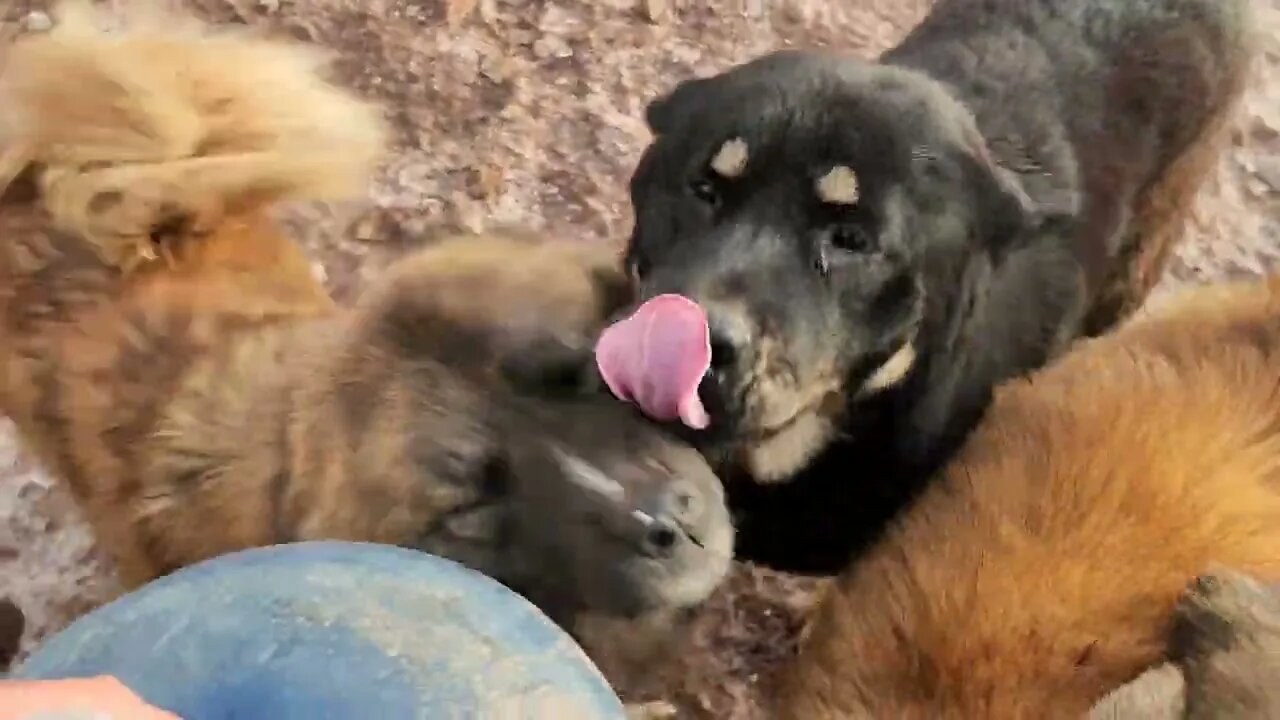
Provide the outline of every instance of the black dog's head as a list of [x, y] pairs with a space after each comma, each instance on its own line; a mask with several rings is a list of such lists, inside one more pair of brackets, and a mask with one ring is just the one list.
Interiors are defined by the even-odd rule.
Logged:
[[795, 471], [832, 439], [844, 414], [861, 399], [902, 382], [913, 370], [921, 343], [917, 335], [932, 292], [925, 278], [968, 264], [978, 255], [997, 264], [1037, 219], [1037, 213], [1013, 176], [992, 163], [971, 114], [936, 82], [908, 70], [813, 52], [784, 51], [752, 61], [718, 76], [687, 81], [648, 108], [647, 119], [656, 137], [641, 159], [630, 188], [637, 220], [626, 259], [643, 301], [662, 294], [681, 294], [706, 310], [711, 364], [698, 390], [710, 417], [703, 440], [739, 452], [759, 480], [780, 479]]

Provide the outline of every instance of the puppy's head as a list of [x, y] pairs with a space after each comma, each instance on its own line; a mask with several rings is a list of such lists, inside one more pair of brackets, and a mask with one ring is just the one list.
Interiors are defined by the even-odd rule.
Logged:
[[586, 611], [621, 617], [691, 607], [706, 599], [727, 575], [733, 551], [733, 531], [721, 483], [699, 452], [607, 394], [595, 375], [590, 353], [556, 347], [554, 343], [521, 351], [504, 362], [504, 373], [518, 395], [507, 427], [506, 454], [510, 481], [512, 582], [550, 613]]
[[[398, 355], [447, 369], [447, 381], [475, 386], [483, 400], [486, 427], [492, 427], [483, 467], [462, 458], [459, 450], [428, 437], [423, 453], [435, 477], [443, 467], [463, 466], [484, 472], [482, 497], [432, 528], [421, 547], [468, 562], [515, 588], [558, 621], [570, 621], [581, 611], [616, 617], [693, 605], [706, 598], [728, 572], [734, 535], [720, 482], [698, 451], [607, 393], [595, 369], [590, 342], [606, 319], [629, 301], [629, 288], [613, 250], [506, 229], [484, 235], [452, 237], [399, 261], [361, 303], [379, 343], [389, 343]], [[442, 386], [436, 373], [430, 388], [431, 401], [441, 402]]]
[[641, 158], [630, 188], [637, 221], [625, 257], [642, 300], [680, 295], [702, 309], [704, 318], [653, 311], [643, 322], [646, 341], [614, 339], [615, 347], [643, 348], [647, 366], [628, 370], [605, 360], [602, 369], [622, 395], [682, 374], [684, 360], [673, 355], [703, 352], [671, 339], [705, 337], [705, 375], [697, 386], [702, 441], [738, 449], [761, 481], [788, 476], [830, 440], [842, 416], [861, 400], [907, 380], [922, 349], [918, 332], [929, 292], [924, 277], [955, 275], [976, 258], [998, 263], [1042, 217], [1016, 181], [991, 161], [970, 113], [932, 80], [908, 70], [809, 52], [785, 51], [755, 60], [717, 76], [687, 81], [649, 107], [646, 117], [656, 137]]

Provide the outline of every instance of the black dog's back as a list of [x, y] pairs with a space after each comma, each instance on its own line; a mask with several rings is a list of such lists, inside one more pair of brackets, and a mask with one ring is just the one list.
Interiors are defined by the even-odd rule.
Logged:
[[1185, 223], [1187, 209], [1207, 166], [1215, 157], [1222, 123], [1242, 89], [1250, 54], [1248, 0], [942, 0], [922, 23], [882, 61], [918, 69], [945, 83], [971, 108], [995, 160], [1018, 175], [1032, 199], [1056, 205], [1074, 186], [1083, 203], [1075, 248], [1084, 265], [1095, 302], [1085, 328], [1088, 335], [1103, 332], [1137, 306], [1156, 281]]

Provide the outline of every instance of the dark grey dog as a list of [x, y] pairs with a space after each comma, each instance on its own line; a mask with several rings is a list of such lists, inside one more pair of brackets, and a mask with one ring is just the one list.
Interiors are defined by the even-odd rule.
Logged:
[[[1044, 364], [1076, 337], [1103, 332], [1141, 304], [1181, 235], [1194, 195], [1219, 155], [1227, 118], [1241, 94], [1249, 58], [1247, 0], [943, 0], [920, 26], [876, 63], [809, 50], [777, 52], [716, 76], [685, 81], [646, 112], [655, 136], [631, 181], [636, 223], [626, 256], [642, 302], [669, 293], [694, 301], [704, 315], [675, 303], [655, 304], [642, 332], [618, 333], [600, 368], [613, 387], [642, 388], [708, 421], [686, 431], [719, 466], [737, 516], [739, 556], [787, 569], [821, 573], [837, 570], [903, 506], [981, 417], [994, 384]], [[694, 341], [707, 336], [710, 361]]]

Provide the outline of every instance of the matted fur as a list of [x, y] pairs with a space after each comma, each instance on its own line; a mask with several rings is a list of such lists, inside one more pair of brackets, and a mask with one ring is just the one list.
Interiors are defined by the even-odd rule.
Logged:
[[4, 53], [0, 75], [0, 190], [30, 165], [38, 170], [45, 201], [60, 228], [87, 238], [109, 264], [127, 267], [172, 250], [163, 234], [180, 221], [198, 232], [214, 228], [222, 215], [285, 199], [332, 199], [360, 191], [385, 148], [386, 130], [379, 109], [326, 81], [321, 72], [328, 57], [315, 46], [255, 36], [245, 29], [210, 29], [192, 18], [161, 10], [158, 3], [134, 2], [124, 16], [109, 15], [83, 0], [68, 0], [57, 6], [53, 30], [20, 38]]
[[1280, 579], [1280, 278], [1191, 290], [1164, 311], [1081, 346], [1041, 372], [998, 388], [991, 411], [944, 474], [862, 559], [853, 565], [824, 600], [795, 664], [785, 670], [779, 699], [782, 718], [1077, 718], [1108, 692], [1161, 662], [1179, 598], [1192, 579], [1216, 562], [1270, 581]]

